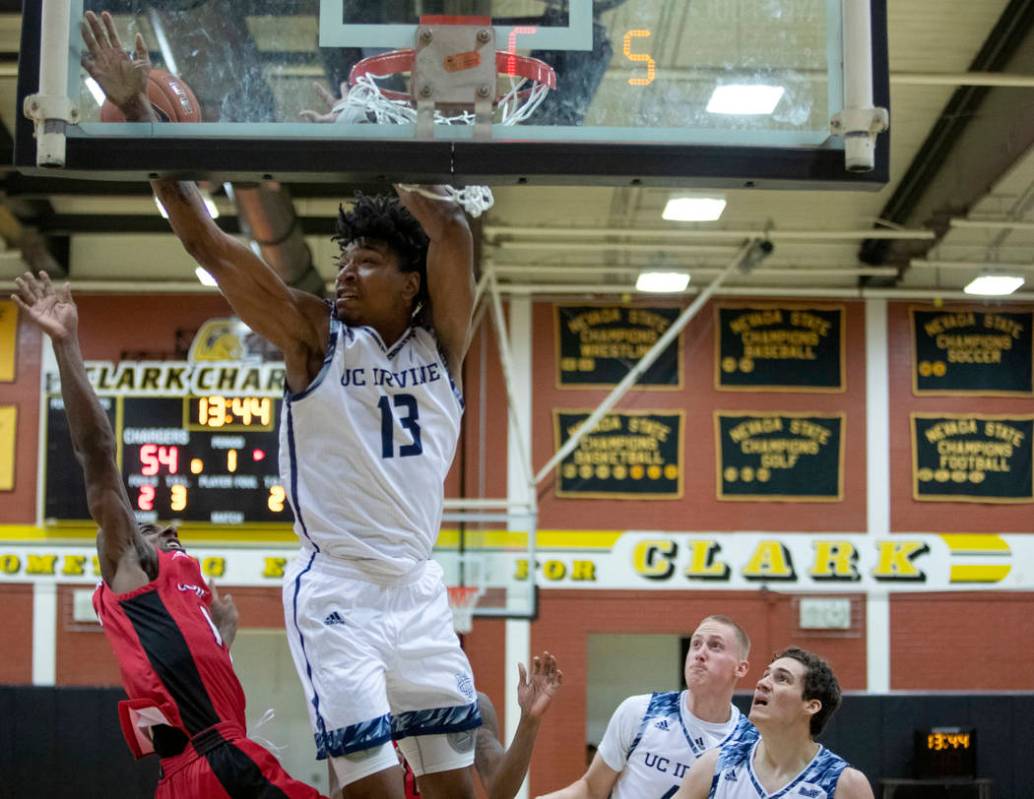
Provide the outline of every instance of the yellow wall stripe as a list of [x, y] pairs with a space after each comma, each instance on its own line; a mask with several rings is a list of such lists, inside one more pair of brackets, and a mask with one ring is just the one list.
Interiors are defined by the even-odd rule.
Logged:
[[941, 537], [948, 546], [952, 554], [974, 554], [983, 553], [1010, 554], [1009, 544], [999, 535], [995, 534], [942, 534]]
[[1005, 579], [1011, 571], [1011, 565], [952, 565], [950, 571], [950, 583], [996, 583]]

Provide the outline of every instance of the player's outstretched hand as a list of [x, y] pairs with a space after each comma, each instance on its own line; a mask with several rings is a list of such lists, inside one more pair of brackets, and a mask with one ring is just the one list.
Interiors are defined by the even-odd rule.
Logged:
[[220, 596], [215, 581], [209, 581], [209, 587], [212, 594], [210, 607], [212, 619], [219, 631], [227, 648], [231, 647], [237, 631], [239, 615], [231, 595]]
[[81, 63], [88, 73], [99, 85], [108, 99], [130, 117], [126, 110], [142, 96], [146, 98], [148, 77], [151, 67], [149, 55], [141, 34], [137, 33], [135, 39], [135, 53], [131, 55], [125, 51], [119, 37], [111, 14], [105, 10], [99, 17], [91, 11], [87, 11], [80, 27], [86, 50], [82, 56]]
[[326, 110], [322, 112], [310, 109], [302, 110], [299, 115], [307, 121], [321, 123], [331, 123], [337, 121], [338, 112], [333, 109], [346, 97], [349, 89], [347, 81], [340, 84], [340, 97], [336, 97], [326, 88], [321, 84], [317, 82], [313, 84], [324, 103]]
[[522, 663], [518, 663], [519, 676], [518, 701], [523, 717], [539, 721], [547, 710], [554, 696], [562, 684], [563, 675], [557, 666], [555, 657], [547, 651], [533, 658], [530, 676]]
[[37, 277], [28, 272], [15, 279], [17, 293], [12, 295], [12, 299], [26, 313], [27, 317], [55, 341], [62, 341], [76, 336], [78, 319], [77, 308], [71, 296], [70, 284], [66, 283], [60, 288], [55, 288], [46, 273], [41, 271]]

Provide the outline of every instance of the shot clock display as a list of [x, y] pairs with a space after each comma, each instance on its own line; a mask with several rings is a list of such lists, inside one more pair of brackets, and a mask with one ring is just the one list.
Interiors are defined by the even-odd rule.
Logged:
[[917, 778], [963, 777], [974, 778], [976, 774], [976, 730], [972, 728], [954, 727], [936, 727], [915, 731], [915, 769]]
[[[101, 397], [117, 435], [119, 464], [134, 510], [141, 521], [157, 519], [216, 524], [291, 523], [293, 519], [278, 473], [276, 421], [279, 401], [269, 397], [230, 397], [210, 395], [178, 397]], [[83, 521], [89, 519], [80, 471], [72, 450], [60, 397], [48, 399], [44, 516], [55, 521]]]

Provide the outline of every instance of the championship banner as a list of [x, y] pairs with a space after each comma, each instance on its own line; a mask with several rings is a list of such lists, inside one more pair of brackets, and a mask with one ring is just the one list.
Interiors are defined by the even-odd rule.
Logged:
[[718, 454], [716, 466], [717, 498], [726, 501], [773, 501], [834, 502], [843, 500], [844, 464], [844, 429], [846, 422], [843, 414], [768, 412], [717, 412], [715, 416], [716, 450]]
[[[961, 591], [1034, 590], [1034, 536], [1021, 534], [950, 534], [912, 533], [883, 536], [835, 533], [799, 533], [538, 530], [534, 563], [527, 555], [527, 534], [514, 531], [485, 531], [485, 546], [476, 548], [481, 557], [491, 557], [513, 586], [530, 581], [547, 590], [755, 590], [764, 585], [772, 590], [796, 593], [907, 593]], [[69, 584], [91, 591], [102, 577], [94, 545], [0, 541], [0, 583]], [[240, 546], [195, 545], [187, 539], [188, 554], [197, 559], [204, 575], [218, 580], [221, 586], [255, 586], [278, 591], [297, 552], [297, 544]], [[446, 564], [456, 551], [439, 540], [433, 556]]]
[[0, 300], [0, 382], [13, 382], [15, 378], [17, 333], [18, 325], [18, 308], [13, 300]]
[[910, 312], [913, 335], [913, 394], [918, 395], [969, 395], [1034, 396], [1032, 381], [1034, 312], [1017, 312], [969, 310], [965, 309], [939, 310], [911, 306]]
[[715, 383], [717, 390], [740, 391], [782, 391], [828, 393], [842, 392], [846, 389], [845, 326], [845, 306], [807, 306], [792, 304], [742, 306], [718, 304], [716, 308], [716, 332]]
[[[618, 306], [571, 306], [555, 305], [555, 319], [558, 373], [557, 388], [608, 388], [616, 385], [668, 329], [680, 313], [679, 308], [649, 308]], [[636, 387], [674, 389], [682, 387], [681, 340], [679, 336], [679, 343], [672, 343], [637, 381]]]
[[1034, 415], [969, 415], [913, 413], [911, 417], [913, 462], [913, 498], [922, 501], [1001, 503], [1028, 503], [1034, 501], [1034, 471], [1032, 467], [1032, 436], [1034, 432]]
[[5, 405], [0, 407], [0, 491], [10, 491], [14, 489], [15, 478], [17, 405]]
[[[563, 498], [646, 499], [677, 499], [683, 496], [683, 412], [657, 411], [640, 411], [607, 414], [593, 432], [584, 437], [576, 450], [560, 464], [556, 496]], [[560, 448], [590, 416], [591, 411], [554, 410], [555, 444]]]

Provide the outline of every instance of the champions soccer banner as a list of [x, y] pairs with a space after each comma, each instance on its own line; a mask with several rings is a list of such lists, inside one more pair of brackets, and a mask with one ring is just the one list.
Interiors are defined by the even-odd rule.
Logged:
[[844, 305], [822, 306], [787, 304], [768, 304], [734, 305], [716, 304], [715, 385], [718, 390], [743, 391], [843, 392], [846, 388], [845, 331], [846, 311]]
[[[466, 536], [463, 558], [482, 557], [500, 572], [498, 582], [514, 585], [531, 579], [546, 589], [657, 590], [748, 590], [761, 588], [794, 593], [837, 593], [1002, 590], [1034, 590], [1034, 536], [983, 534], [903, 534], [884, 536], [829, 534], [620, 531], [570, 531], [538, 530], [535, 562], [529, 562], [526, 532], [484, 531], [482, 541]], [[0, 542], [0, 583], [58, 583], [93, 588], [101, 578], [94, 546]], [[279, 588], [298, 545], [192, 546], [187, 540], [188, 549], [206, 576], [218, 579], [221, 586], [251, 586]], [[443, 530], [433, 556], [445, 565], [457, 558], [458, 531]]]
[[942, 310], [912, 307], [910, 312], [913, 335], [913, 394], [918, 395], [973, 395], [1034, 396], [1032, 333], [1034, 312], [994, 311], [963, 309]]

